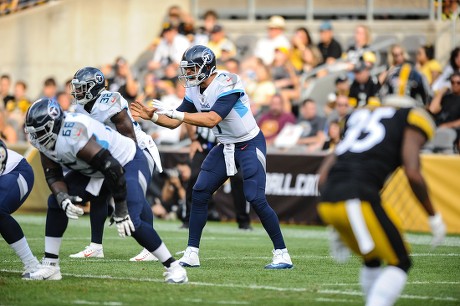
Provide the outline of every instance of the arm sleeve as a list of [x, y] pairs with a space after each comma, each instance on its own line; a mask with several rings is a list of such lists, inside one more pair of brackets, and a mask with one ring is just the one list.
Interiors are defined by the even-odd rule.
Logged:
[[238, 101], [240, 97], [241, 93], [239, 92], [235, 92], [222, 96], [220, 96], [210, 110], [216, 112], [221, 118], [225, 118], [229, 113]]
[[197, 110], [195, 106], [191, 100], [186, 96], [183, 100], [181, 105], [175, 110], [177, 110], [182, 112], [195, 113], [197, 112]]

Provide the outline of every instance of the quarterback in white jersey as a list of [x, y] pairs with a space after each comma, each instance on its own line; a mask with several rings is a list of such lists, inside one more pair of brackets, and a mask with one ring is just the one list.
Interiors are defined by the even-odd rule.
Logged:
[[243, 186], [246, 199], [258, 215], [274, 246], [272, 262], [264, 267], [268, 269], [291, 269], [293, 265], [281, 232], [277, 215], [269, 205], [265, 195], [266, 173], [266, 141], [255, 120], [250, 109], [248, 96], [245, 92], [240, 79], [237, 75], [222, 71], [216, 71], [216, 59], [214, 54], [209, 48], [196, 44], [185, 51], [180, 64], [181, 72], [179, 78], [187, 89], [185, 98], [180, 106], [174, 110], [160, 101], [154, 101], [153, 109], [137, 102], [131, 103], [131, 110], [134, 117], [140, 117], [170, 128], [175, 128], [183, 122], [193, 125], [211, 128], [220, 143], [211, 150], [203, 162], [197, 181], [193, 187], [191, 215], [190, 216], [188, 245], [183, 256], [180, 261], [183, 266], [195, 267], [200, 266], [198, 254], [202, 232], [207, 220], [207, 208], [208, 202], [214, 192], [225, 182], [228, 177], [236, 174], [238, 167], [243, 171]]
[[17, 221], [11, 215], [22, 205], [29, 195], [34, 183], [34, 174], [32, 168], [24, 157], [14, 151], [7, 148], [5, 143], [0, 138], [0, 234], [21, 260], [24, 266], [24, 274], [37, 271], [39, 263], [36, 257], [32, 253], [22, 229]]
[[[172, 256], [154, 229], [151, 220], [153, 218], [150, 206], [145, 197], [146, 188], [151, 176], [145, 155], [133, 140], [85, 115], [75, 113], [65, 115], [57, 102], [47, 98], [36, 101], [26, 113], [25, 129], [30, 141], [40, 152], [42, 165], [48, 185], [52, 192], [48, 199], [48, 206], [45, 236], [45, 256], [38, 270], [24, 275], [25, 280], [60, 280], [62, 277], [59, 266], [59, 253], [63, 235], [68, 225], [68, 219], [76, 219], [83, 214], [83, 210], [75, 204], [91, 201], [91, 210], [101, 206], [105, 208], [110, 197], [114, 198], [115, 206], [111, 221], [116, 224], [120, 236], [133, 236], [137, 242], [149, 251], [154, 253], [166, 268], [165, 282], [179, 283], [188, 282], [186, 272]], [[103, 183], [96, 187], [90, 185], [97, 179]], [[64, 176], [62, 166], [72, 169]]]
[[[75, 112], [87, 115], [96, 120], [112, 128], [122, 134], [133, 139], [143, 151], [149, 163], [149, 168], [152, 174], [155, 167], [160, 173], [162, 171], [160, 156], [156, 145], [151, 136], [145, 133], [137, 122], [133, 120], [129, 110], [128, 103], [124, 97], [118, 92], [112, 92], [105, 90], [105, 77], [99, 69], [92, 67], [84, 67], [76, 72], [71, 82], [72, 94], [77, 102], [77, 106]], [[75, 258], [104, 257], [102, 243], [104, 224], [107, 213], [101, 206], [101, 209], [91, 210], [90, 215], [92, 227], [91, 228], [91, 244], [81, 251], [69, 256]], [[142, 250], [140, 254], [132, 258], [132, 260], [157, 260], [148, 251]]]

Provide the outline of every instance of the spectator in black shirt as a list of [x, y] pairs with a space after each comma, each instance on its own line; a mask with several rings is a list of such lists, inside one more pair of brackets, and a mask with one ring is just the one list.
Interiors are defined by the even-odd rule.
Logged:
[[349, 96], [351, 99], [351, 105], [355, 107], [360, 107], [366, 105], [372, 97], [376, 98], [380, 89], [380, 85], [376, 77], [371, 76], [370, 72], [370, 68], [365, 62], [361, 61], [355, 65], [354, 72], [355, 78], [351, 85], [350, 90]]
[[322, 55], [323, 61], [322, 63], [333, 64], [336, 60], [342, 56], [342, 48], [338, 41], [334, 40], [334, 36], [332, 24], [328, 21], [326, 21], [321, 24], [319, 29], [320, 31], [320, 43], [317, 45]]

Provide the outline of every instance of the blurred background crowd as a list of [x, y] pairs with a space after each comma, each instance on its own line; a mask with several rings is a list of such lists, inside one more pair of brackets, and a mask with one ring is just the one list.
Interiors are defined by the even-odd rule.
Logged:
[[[367, 24], [357, 22], [348, 42], [335, 38], [333, 22], [323, 19], [315, 36], [307, 27], [301, 26], [291, 31], [286, 30], [287, 19], [278, 15], [269, 16], [265, 34], [257, 36], [249, 35], [239, 37], [239, 41], [233, 41], [217, 12], [213, 10], [206, 11], [197, 20], [179, 6], [171, 5], [161, 21], [161, 31], [145, 50], [140, 50], [136, 61], [130, 62], [122, 55], [98, 66], [106, 77], [108, 90], [120, 92], [129, 102], [136, 100], [149, 103], [154, 99], [164, 100], [174, 106], [180, 106], [186, 90], [177, 80], [178, 66], [183, 52], [194, 43], [208, 46], [216, 55], [218, 68], [240, 75], [252, 102], [251, 108], [271, 148], [315, 154], [332, 150], [341, 137], [341, 119], [354, 109], [369, 104], [378, 105], [382, 97], [387, 91], [388, 76], [398, 67], [408, 63], [412, 73], [420, 76], [423, 82], [414, 95], [421, 105], [432, 113], [440, 132], [436, 140], [426, 147], [428, 152], [458, 153], [460, 122], [460, 47], [453, 48], [447, 61], [439, 62], [436, 58], [436, 49], [422, 34], [401, 41], [390, 35], [373, 39], [372, 28]], [[69, 79], [47, 78], [43, 80], [40, 96], [30, 96], [28, 92], [28, 81], [25, 77], [13, 80], [7, 72], [0, 75], [0, 138], [9, 143], [26, 142], [23, 127], [25, 113], [32, 102], [41, 97], [55, 98], [64, 110], [72, 112], [73, 106], [69, 85], [73, 72], [69, 72]], [[163, 175], [162, 190], [153, 191], [152, 203], [165, 204], [157, 206], [156, 215], [167, 216], [184, 197], [181, 189], [187, 182], [190, 172], [185, 163], [184, 167], [180, 166]], [[187, 146], [189, 142], [185, 128], [171, 130], [157, 126], [151, 122], [142, 122], [143, 127], [159, 145]], [[48, 1], [0, 0], [0, 17], [40, 5]], [[442, 19], [458, 19], [458, 1], [443, 1]]]

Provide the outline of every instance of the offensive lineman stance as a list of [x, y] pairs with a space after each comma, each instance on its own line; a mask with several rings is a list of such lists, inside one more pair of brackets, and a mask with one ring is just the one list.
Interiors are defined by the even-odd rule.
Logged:
[[[62, 238], [68, 224], [68, 219], [76, 219], [83, 214], [83, 210], [75, 204], [90, 200], [93, 205], [105, 205], [112, 195], [115, 203], [115, 209], [112, 218], [116, 224], [120, 237], [133, 236], [139, 244], [154, 254], [165, 266], [165, 282], [184, 283], [188, 281], [186, 272], [172, 256], [150, 222], [152, 213], [145, 196], [146, 190], [151, 174], [144, 154], [132, 139], [124, 136], [88, 116], [75, 113], [65, 115], [56, 101], [45, 98], [37, 101], [30, 107], [26, 115], [25, 129], [30, 141], [40, 152], [42, 164], [47, 182], [52, 192], [48, 200], [45, 240], [45, 254], [39, 269], [35, 272], [27, 274], [23, 278], [34, 280], [60, 280], [59, 253]], [[67, 166], [71, 170], [64, 178], [61, 165]]]
[[[112, 92], [105, 90], [105, 78], [103, 74], [99, 69], [91, 67], [84, 67], [76, 72], [71, 82], [72, 94], [76, 101], [77, 105], [75, 112], [84, 114], [104, 124], [109, 126], [123, 135], [133, 139], [143, 151], [149, 164], [151, 174], [156, 166], [158, 172], [162, 172], [161, 162], [158, 150], [152, 138], [143, 131], [140, 126], [131, 116], [128, 106], [128, 102], [117, 92]], [[69, 256], [75, 258], [104, 257], [102, 242], [104, 226], [107, 215], [107, 205], [99, 205], [95, 206], [91, 206], [90, 214], [91, 230], [91, 243], [82, 251]], [[129, 260], [131, 261], [155, 261], [159, 260], [144, 248], [139, 254]], [[147, 220], [147, 222], [153, 223], [153, 213], [152, 220]]]
[[34, 183], [34, 174], [32, 168], [26, 160], [19, 154], [14, 151], [7, 149], [5, 144], [0, 138], [0, 233], [5, 240], [21, 260], [24, 265], [24, 270], [23, 275], [35, 271], [38, 267], [39, 263], [37, 259], [31, 251], [23, 231], [17, 221], [11, 216], [23, 203], [27, 198], [31, 191]]

